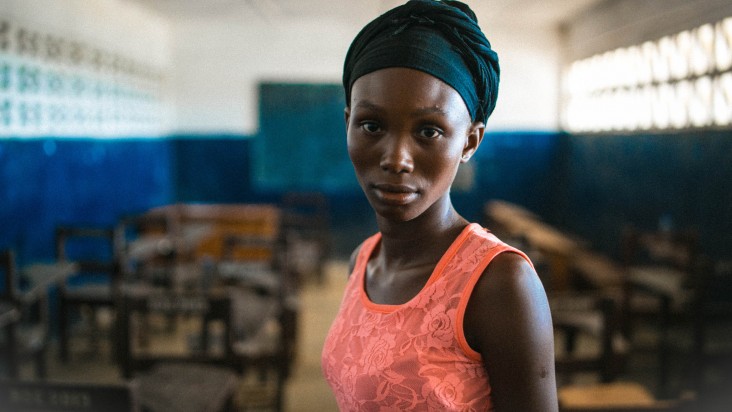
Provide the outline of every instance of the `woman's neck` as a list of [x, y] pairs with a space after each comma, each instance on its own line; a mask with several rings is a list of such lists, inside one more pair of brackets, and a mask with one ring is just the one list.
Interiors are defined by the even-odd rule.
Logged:
[[468, 221], [458, 214], [451, 204], [441, 210], [427, 211], [415, 219], [405, 222], [393, 221], [382, 218], [376, 218], [382, 237], [378, 255], [383, 264], [388, 267], [398, 267], [402, 266], [437, 262], [447, 249], [467, 225]]

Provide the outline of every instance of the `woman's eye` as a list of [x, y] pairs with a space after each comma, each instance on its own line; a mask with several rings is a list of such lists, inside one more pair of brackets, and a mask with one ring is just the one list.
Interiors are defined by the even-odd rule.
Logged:
[[363, 122], [361, 125], [362, 129], [368, 133], [377, 133], [381, 130], [378, 124], [374, 122]]
[[419, 135], [424, 138], [431, 139], [435, 139], [441, 136], [442, 134], [443, 133], [439, 130], [434, 128], [424, 128], [420, 130]]

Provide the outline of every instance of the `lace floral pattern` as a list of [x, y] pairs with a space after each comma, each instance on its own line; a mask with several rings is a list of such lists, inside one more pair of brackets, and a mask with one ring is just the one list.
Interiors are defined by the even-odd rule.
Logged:
[[491, 409], [489, 381], [479, 355], [466, 347], [461, 326], [457, 321], [459, 311], [464, 311], [472, 286], [494, 256], [504, 251], [513, 250], [476, 224], [472, 224], [465, 229], [445, 254], [421, 292], [404, 305], [378, 305], [369, 301], [363, 289], [366, 264], [372, 251], [381, 238], [378, 234], [370, 238], [364, 243], [345, 291], [340, 310], [327, 337], [322, 356], [323, 372], [334, 392], [341, 411], [483, 411]]

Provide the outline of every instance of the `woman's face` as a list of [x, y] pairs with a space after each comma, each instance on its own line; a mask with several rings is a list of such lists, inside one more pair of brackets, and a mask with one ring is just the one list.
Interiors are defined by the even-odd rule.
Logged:
[[352, 88], [350, 105], [346, 110], [348, 151], [359, 182], [371, 205], [379, 216], [402, 221], [412, 220], [432, 207], [449, 206], [449, 191], [459, 165], [476, 150], [482, 138], [484, 128], [482, 123], [473, 124], [463, 100], [455, 90], [435, 77], [420, 71], [404, 68], [389, 68], [373, 72], [357, 79]]

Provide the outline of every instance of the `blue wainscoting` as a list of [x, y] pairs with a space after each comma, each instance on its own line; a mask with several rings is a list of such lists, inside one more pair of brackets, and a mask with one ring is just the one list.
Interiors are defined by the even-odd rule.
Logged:
[[0, 140], [0, 248], [10, 247], [16, 250], [19, 262], [54, 259], [53, 233], [56, 224], [81, 223], [112, 225], [121, 215], [136, 212], [173, 201], [175, 193], [175, 181], [170, 141], [160, 139], [133, 139], [115, 140], [93, 139], [14, 139]]
[[492, 132], [488, 131], [475, 155], [471, 160], [475, 169], [475, 178], [474, 187], [466, 193], [453, 191], [454, 202], [459, 211], [467, 218], [474, 221], [480, 218], [484, 202], [491, 199], [501, 199], [520, 204], [549, 219], [553, 216], [556, 202], [554, 187], [557, 183], [557, 178], [561, 173], [561, 155], [562, 134], [555, 132], [522, 131], [504, 132]]
[[732, 259], [732, 131], [707, 131], [692, 133], [621, 135], [567, 136], [567, 144], [561, 153], [564, 165], [560, 181], [552, 186], [558, 193], [556, 207], [560, 214], [557, 223], [578, 233], [603, 250], [616, 251], [622, 224], [629, 223], [645, 228], [657, 227], [660, 219], [668, 219], [677, 227], [695, 227], [699, 230], [701, 251], [716, 258]]
[[245, 135], [180, 135], [171, 137], [174, 150], [174, 161], [175, 197], [178, 202], [232, 203], [247, 202], [252, 200], [252, 191], [251, 168], [252, 163], [251, 154], [252, 139]]

